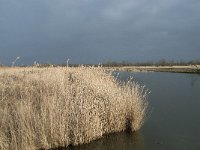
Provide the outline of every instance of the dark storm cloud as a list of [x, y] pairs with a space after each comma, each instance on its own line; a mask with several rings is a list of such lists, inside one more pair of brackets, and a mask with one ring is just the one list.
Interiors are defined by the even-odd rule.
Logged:
[[11, 62], [16, 56], [21, 56], [21, 63], [31, 63], [36, 60], [42, 62], [62, 63], [69, 57], [73, 63], [98, 63], [108, 59], [136, 61], [157, 60], [162, 58], [178, 60], [183, 59], [183, 60], [198, 59], [200, 55], [200, 0], [194, 0], [139, 0], [55, 0], [0, 0], [0, 61], [7, 63]]

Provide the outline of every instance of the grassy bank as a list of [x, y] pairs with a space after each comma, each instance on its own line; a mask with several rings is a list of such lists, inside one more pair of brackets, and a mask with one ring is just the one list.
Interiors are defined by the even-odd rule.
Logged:
[[190, 66], [131, 66], [115, 67], [105, 67], [105, 69], [112, 70], [128, 71], [141, 72], [166, 72], [183, 73], [193, 73], [200, 74], [200, 65], [192, 65]]
[[63, 146], [83, 144], [95, 139], [100, 138], [104, 135], [109, 133], [123, 131], [130, 128], [133, 132], [139, 130], [144, 122], [148, 104], [146, 100], [146, 93], [143, 88], [134, 82], [120, 83], [109, 73], [102, 68], [85, 67], [71, 68], [62, 67], [50, 68], [30, 68], [1, 68], [0, 71], [0, 149], [5, 150], [10, 149], [14, 150], [31, 149], [38, 149], [42, 148], [47, 149]]

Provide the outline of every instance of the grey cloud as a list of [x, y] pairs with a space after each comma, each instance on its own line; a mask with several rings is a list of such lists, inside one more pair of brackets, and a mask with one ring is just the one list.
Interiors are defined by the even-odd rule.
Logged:
[[157, 60], [162, 58], [178, 60], [183, 59], [187, 60], [194, 59], [199, 59], [200, 53], [200, 28], [200, 0], [154, 0], [150, 1], [146, 0], [75, 0], [41, 0], [0, 0], [0, 61], [7, 63], [11, 62], [14, 57], [20, 55], [23, 63], [32, 63], [35, 59], [42, 62], [63, 63], [66, 58], [70, 58], [72, 63], [98, 63], [108, 59], [119, 60], [140, 61]]

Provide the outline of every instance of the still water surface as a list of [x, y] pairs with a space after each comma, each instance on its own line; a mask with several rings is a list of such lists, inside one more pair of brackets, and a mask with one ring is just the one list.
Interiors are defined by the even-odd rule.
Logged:
[[141, 130], [136, 133], [126, 133], [126, 132], [108, 135], [101, 139], [90, 143], [85, 145], [74, 147], [70, 147], [67, 149], [80, 150], [200, 150], [200, 75], [194, 74], [163, 73], [139, 73], [123, 72], [119, 72], [118, 78], [121, 80], [127, 80], [131, 75], [135, 81], [142, 85], [146, 85], [146, 86], [151, 92], [148, 98], [150, 103], [151, 110], [151, 114]]

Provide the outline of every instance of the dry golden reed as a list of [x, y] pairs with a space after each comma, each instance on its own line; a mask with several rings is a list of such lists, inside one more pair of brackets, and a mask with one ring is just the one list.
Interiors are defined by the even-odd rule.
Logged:
[[148, 104], [146, 100], [146, 93], [141, 86], [133, 82], [119, 83], [111, 74], [100, 67], [83, 67], [73, 68], [67, 67], [45, 68], [39, 68], [30, 67], [26, 68], [4, 68], [0, 69], [0, 150], [23, 150], [38, 149], [42, 148], [47, 149], [56, 147], [81, 144], [90, 142], [92, 140], [99, 138], [108, 133], [123, 131], [128, 128], [134, 131], [138, 130], [144, 122], [145, 117]]

